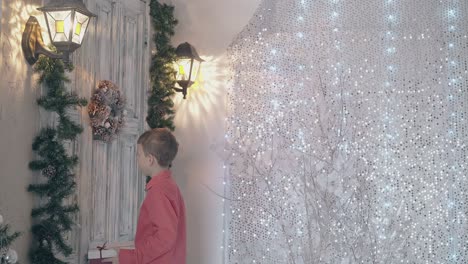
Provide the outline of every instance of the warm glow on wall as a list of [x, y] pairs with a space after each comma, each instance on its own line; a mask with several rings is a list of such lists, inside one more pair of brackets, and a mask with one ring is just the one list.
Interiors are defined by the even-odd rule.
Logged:
[[[7, 52], [3, 52], [2, 57], [0, 60], [7, 67], [15, 72], [23, 72], [27, 70], [22, 63], [16, 63], [24, 59], [23, 53], [21, 48], [22, 34], [25, 27], [25, 23], [31, 15], [37, 15], [39, 24], [45, 27], [45, 19], [41, 16], [41, 12], [37, 11], [38, 6], [24, 3], [24, 1], [10, 1], [7, 5], [4, 1], [3, 5], [2, 27], [2, 34], [3, 43], [8, 43]], [[44, 44], [47, 45], [51, 42], [47, 39]], [[21, 92], [23, 89], [17, 89], [16, 92]], [[45, 30], [40, 33], [47, 34]], [[46, 30], [46, 27], [41, 28]]]
[[209, 129], [210, 122], [206, 118], [223, 120], [225, 107], [224, 102], [227, 80], [229, 75], [226, 68], [223, 64], [224, 62], [223, 58], [218, 58], [208, 57], [199, 72], [198, 77], [194, 80], [192, 85], [187, 92], [187, 101], [178, 95], [174, 99], [174, 103], [177, 111], [175, 122], [178, 127], [189, 127], [198, 131], [203, 134], [209, 133]]

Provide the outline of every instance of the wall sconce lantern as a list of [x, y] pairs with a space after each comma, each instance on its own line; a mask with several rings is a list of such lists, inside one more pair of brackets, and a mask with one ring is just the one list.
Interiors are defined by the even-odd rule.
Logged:
[[43, 12], [47, 23], [48, 31], [51, 42], [56, 48], [59, 54], [53, 52], [47, 49], [44, 45], [40, 26], [37, 19], [31, 16], [27, 22], [22, 38], [22, 47], [25, 57], [29, 64], [33, 64], [37, 61], [40, 54], [53, 58], [62, 59], [67, 63], [69, 60], [69, 54], [73, 52], [81, 46], [84, 37], [91, 18], [96, 16], [88, 10], [81, 0], [51, 0], [47, 5], [37, 9]]
[[176, 77], [176, 81], [179, 87], [174, 87], [175, 90], [183, 93], [183, 98], [186, 99], [187, 89], [193, 84], [196, 79], [199, 72], [200, 66], [203, 61], [198, 54], [196, 50], [192, 45], [186, 42], [179, 45], [176, 49], [176, 53], [177, 59], [175, 65]]

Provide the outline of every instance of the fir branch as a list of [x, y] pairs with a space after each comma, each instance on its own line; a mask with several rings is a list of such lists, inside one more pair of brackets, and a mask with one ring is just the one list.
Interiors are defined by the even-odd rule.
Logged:
[[38, 159], [29, 163], [30, 170], [39, 171], [47, 179], [46, 183], [28, 185], [28, 191], [35, 194], [40, 198], [48, 202], [32, 210], [31, 215], [35, 220], [32, 229], [35, 243], [31, 249], [29, 255], [31, 262], [37, 264], [65, 264], [54, 254], [61, 253], [65, 256], [72, 254], [72, 248], [66, 242], [65, 235], [74, 227], [74, 216], [79, 210], [77, 203], [66, 205], [67, 198], [75, 192], [76, 185], [72, 171], [78, 162], [78, 157], [68, 155], [64, 145], [65, 140], [73, 141], [83, 131], [82, 127], [72, 121], [66, 114], [69, 107], [84, 106], [88, 103], [84, 98], [79, 98], [76, 94], [68, 92], [65, 85], [70, 82], [65, 73], [73, 70], [72, 65], [66, 65], [60, 60], [52, 59], [42, 56], [35, 65], [35, 71], [40, 74], [39, 83], [45, 85], [48, 94], [38, 99], [37, 103], [46, 110], [57, 113], [59, 117], [57, 128], [48, 127], [41, 130], [34, 140], [32, 148], [38, 155]]
[[173, 89], [175, 85], [175, 72], [172, 66], [176, 58], [175, 49], [170, 43], [170, 39], [174, 35], [174, 31], [177, 21], [174, 17], [174, 7], [166, 4], [162, 4], [155, 0], [151, 0], [150, 5], [150, 14], [153, 27], [155, 32], [154, 39], [156, 50], [156, 54], [153, 55], [151, 62], [150, 71], [151, 91], [148, 100], [148, 112], [146, 120], [148, 124], [151, 128], [160, 128], [165, 127], [171, 130], [175, 129], [173, 121], [174, 117], [174, 104], [171, 98], [175, 93]]

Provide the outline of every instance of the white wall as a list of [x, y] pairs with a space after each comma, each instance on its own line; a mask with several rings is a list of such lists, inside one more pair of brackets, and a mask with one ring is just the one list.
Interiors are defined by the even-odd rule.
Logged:
[[223, 260], [223, 252], [221, 248], [223, 236], [223, 221], [222, 217], [223, 207], [222, 198], [210, 191], [207, 186], [217, 193], [223, 195], [223, 180], [222, 163], [210, 146], [220, 141], [224, 134], [225, 102], [225, 95], [227, 79], [227, 74], [223, 56], [227, 47], [248, 22], [259, 4], [260, 0], [173, 0], [165, 2], [175, 5], [175, 16], [179, 21], [173, 41], [174, 46], [186, 41], [195, 46], [198, 52], [206, 61], [202, 65], [199, 82], [195, 84], [186, 100], [182, 100], [180, 93], [176, 98], [177, 115], [175, 120], [176, 126], [176, 134], [181, 147], [179, 154], [174, 165], [174, 173], [184, 195], [188, 214], [187, 218], [188, 234], [188, 264], [220, 264]]
[[41, 1], [28, 0], [24, 1], [1, 1], [0, 51], [0, 212], [6, 223], [10, 224], [13, 230], [23, 232], [22, 236], [16, 240], [12, 247], [18, 252], [21, 263], [28, 263], [27, 255], [30, 245], [31, 212], [33, 201], [32, 195], [27, 192], [26, 188], [32, 182], [33, 174], [28, 168], [28, 164], [33, 158], [31, 146], [33, 138], [38, 131], [39, 121], [39, 108], [36, 103], [36, 99], [40, 92], [33, 75], [32, 69], [25, 61], [21, 48], [21, 38], [24, 26], [30, 14], [39, 14], [35, 9], [41, 5]]

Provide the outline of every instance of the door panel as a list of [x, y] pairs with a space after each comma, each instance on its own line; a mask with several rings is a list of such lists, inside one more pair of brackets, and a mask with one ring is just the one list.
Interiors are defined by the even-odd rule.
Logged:
[[79, 202], [80, 210], [77, 229], [68, 238], [76, 244], [76, 256], [66, 259], [71, 263], [87, 263], [85, 257], [89, 249], [106, 242], [121, 242], [133, 240], [136, 229], [136, 222], [140, 204], [144, 195], [144, 179], [138, 171], [136, 160], [136, 140], [145, 128], [146, 104], [146, 95], [149, 88], [149, 81], [148, 77], [150, 54], [148, 46], [149, 14], [147, 5], [141, 0], [131, 0], [111, 1], [105, 0], [89, 0], [85, 3], [90, 10], [98, 15], [89, 28], [82, 47], [73, 54], [75, 69], [71, 78], [74, 84], [73, 89], [82, 97], [90, 98], [98, 82], [105, 79], [116, 83], [127, 100], [126, 109], [127, 113], [126, 124], [117, 138], [110, 143], [93, 140], [87, 112], [85, 108], [76, 111], [78, 121], [85, 127], [77, 142], [73, 152], [80, 157], [80, 164], [77, 170], [78, 191], [76, 198]]

